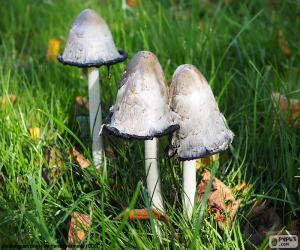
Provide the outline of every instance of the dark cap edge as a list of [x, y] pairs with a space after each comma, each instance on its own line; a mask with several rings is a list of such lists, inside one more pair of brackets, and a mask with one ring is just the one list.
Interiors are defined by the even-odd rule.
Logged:
[[179, 125], [177, 124], [170, 125], [169, 127], [162, 132], [153, 134], [154, 135], [142, 136], [141, 136], [133, 134], [129, 134], [120, 132], [117, 128], [113, 127], [108, 126], [110, 125], [105, 124], [103, 128], [110, 134], [123, 139], [128, 139], [128, 140], [132, 139], [145, 140], [152, 140], [153, 138], [157, 138], [170, 134], [179, 129]]
[[[169, 155], [171, 154], [166, 153], [167, 158], [171, 158], [175, 155], [176, 160], [181, 161], [188, 161], [192, 160], [199, 159], [211, 156], [213, 155], [227, 150], [229, 146], [232, 142], [232, 139], [224, 149], [208, 150], [206, 149], [205, 153], [199, 154], [197, 154], [191, 157], [183, 157], [177, 156], [177, 152], [175, 151], [173, 151], [173, 154]], [[170, 149], [169, 148], [169, 147], [166, 148], [166, 152]]]
[[117, 63], [122, 62], [126, 60], [128, 55], [127, 52], [120, 50], [118, 50], [121, 56], [112, 60], [105, 61], [101, 61], [89, 63], [84, 63], [84, 64], [71, 61], [65, 61], [62, 54], [60, 54], [57, 58], [59, 62], [65, 65], [75, 66], [81, 68], [98, 67], [96, 68], [106, 65], [112, 65]]

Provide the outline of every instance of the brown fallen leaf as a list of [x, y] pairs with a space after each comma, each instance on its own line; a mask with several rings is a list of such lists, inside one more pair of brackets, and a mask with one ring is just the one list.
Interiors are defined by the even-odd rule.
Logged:
[[255, 204], [250, 211], [247, 217], [251, 219], [252, 218], [262, 214], [267, 208], [268, 206], [267, 200], [266, 202], [265, 200], [261, 202], [256, 202]]
[[28, 133], [29, 131], [30, 137], [31, 137], [33, 141], [35, 141], [40, 138], [40, 128], [36, 127], [31, 127], [33, 128], [28, 128]]
[[2, 108], [7, 107], [9, 103], [10, 103], [14, 104], [17, 100], [17, 96], [12, 94], [7, 94], [9, 95], [0, 96], [0, 105]]
[[90, 166], [90, 162], [77, 150], [76, 149], [75, 147], [72, 147], [71, 152], [71, 154], [74, 158], [75, 156], [75, 159], [79, 166], [83, 169], [85, 169], [89, 167]]
[[289, 44], [285, 36], [283, 31], [281, 30], [279, 30], [277, 36], [278, 34], [278, 44], [280, 48], [286, 57], [290, 57], [291, 55], [291, 49], [289, 48]]
[[243, 230], [243, 234], [255, 245], [261, 244], [271, 232], [278, 231], [282, 228], [282, 223], [280, 217], [276, 212], [274, 208], [268, 208], [266, 200], [265, 202], [260, 202], [256, 203], [250, 212], [247, 221]]
[[73, 212], [71, 219], [68, 235], [68, 245], [77, 244], [78, 244], [84, 240], [85, 235], [89, 228], [91, 223], [91, 219], [90, 219], [89, 215], [81, 214], [77, 212]]
[[[239, 205], [241, 201], [240, 199], [236, 200], [232, 194], [231, 191], [225, 184], [215, 177], [213, 179], [211, 190], [209, 194], [208, 201], [208, 205], [210, 210], [215, 216], [215, 220], [217, 221], [220, 228], [224, 229], [225, 226], [230, 227], [233, 219], [238, 209]], [[205, 189], [209, 182], [211, 177], [210, 171], [205, 170], [202, 176], [202, 180], [198, 186], [198, 199], [201, 201], [204, 195]]]
[[47, 60], [51, 60], [57, 62], [57, 57], [59, 53], [60, 47], [60, 40], [56, 38], [55, 38], [48, 40], [48, 47], [46, 55]]
[[[169, 227], [172, 233], [173, 237], [177, 240], [179, 240], [178, 234], [177, 233], [171, 224], [169, 220], [166, 215], [155, 209], [151, 209], [151, 215], [153, 218], [162, 222]], [[138, 220], [142, 221], [151, 219], [150, 218], [150, 215], [148, 210], [146, 209], [133, 209], [129, 211], [129, 215], [128, 220]], [[124, 213], [122, 213], [116, 217], [115, 220], [119, 220], [123, 217]]]
[[[150, 219], [150, 215], [148, 210], [146, 209], [134, 209], [129, 212], [129, 215], [128, 219], [131, 220], [148, 220]], [[166, 216], [160, 212], [155, 209], [152, 209], [151, 212], [153, 214], [151, 214], [153, 218], [161, 221], [167, 224], [169, 224], [169, 222]]]
[[277, 92], [272, 92], [271, 97], [273, 104], [276, 107], [274, 108], [278, 108], [281, 113], [286, 117], [291, 125], [296, 126], [298, 127], [300, 124], [299, 120], [300, 116], [300, 101], [296, 99], [289, 99], [288, 101], [287, 97], [284, 96]]
[[132, 8], [136, 7], [137, 5], [137, 1], [135, 0], [127, 0], [126, 2], [128, 3], [126, 4]]
[[300, 236], [300, 219], [294, 219], [296, 220], [292, 220], [291, 223], [290, 228], [291, 234], [295, 234]]

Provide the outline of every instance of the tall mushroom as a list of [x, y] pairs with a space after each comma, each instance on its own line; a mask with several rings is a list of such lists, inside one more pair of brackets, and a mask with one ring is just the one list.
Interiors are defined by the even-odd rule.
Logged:
[[217, 153], [226, 150], [231, 143], [234, 136], [233, 132], [226, 127], [223, 115], [220, 112], [212, 91], [207, 81], [195, 66], [186, 64], [178, 67], [174, 73], [170, 90], [170, 108], [176, 113], [175, 120], [181, 128], [173, 134], [168, 152], [169, 157], [175, 155], [178, 160], [183, 161], [183, 204], [185, 216], [191, 219], [193, 208], [195, 202], [196, 186], [196, 159], [206, 157]]
[[147, 176], [147, 186], [152, 206], [160, 211], [164, 211], [164, 207], [161, 192], [161, 187], [159, 174], [158, 157], [158, 137], [171, 133], [180, 127], [173, 122], [173, 118], [168, 103], [168, 89], [162, 69], [157, 58], [153, 53], [145, 51], [141, 51], [134, 56], [127, 66], [119, 88], [115, 105], [111, 108], [111, 112], [104, 127], [107, 131], [114, 135], [127, 139], [136, 139], [145, 140], [145, 168]]
[[99, 72], [98, 68], [103, 65], [111, 65], [126, 60], [127, 56], [126, 52], [117, 50], [116, 48], [109, 28], [105, 21], [93, 10], [89, 9], [85, 9], [78, 16], [73, 23], [68, 36], [66, 47], [62, 55], [59, 55], [58, 60], [63, 64], [75, 66], [83, 68], [88, 68], [88, 79], [89, 101], [90, 131], [91, 131], [93, 159], [95, 166], [99, 168], [102, 160], [103, 146], [102, 137], [98, 133], [102, 125], [99, 78]]

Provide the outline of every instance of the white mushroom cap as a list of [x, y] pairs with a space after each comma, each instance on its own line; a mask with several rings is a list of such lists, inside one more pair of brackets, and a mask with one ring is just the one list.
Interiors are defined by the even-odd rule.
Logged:
[[70, 30], [67, 43], [63, 55], [59, 56], [58, 60], [63, 63], [80, 67], [98, 67], [102, 65], [108, 65], [123, 61], [127, 58], [127, 54], [122, 51], [118, 51], [115, 46], [112, 35], [108, 26], [104, 20], [93, 10], [89, 9], [84, 9], [74, 21]]
[[227, 148], [232, 141], [234, 136], [233, 132], [226, 127], [223, 115], [220, 112], [212, 91], [207, 81], [195, 66], [186, 64], [178, 67], [173, 76], [170, 94], [170, 108], [176, 113], [175, 120], [181, 128], [173, 134], [169, 148], [168, 155], [171, 156], [175, 154], [179, 160], [190, 160], [205, 157], [227, 149]]
[[162, 68], [157, 58], [153, 53], [145, 51], [141, 51], [134, 56], [127, 66], [122, 79], [120, 88], [118, 91], [117, 97], [115, 105], [111, 109], [111, 113], [105, 126], [107, 130], [115, 135], [125, 138], [150, 139], [171, 133], [180, 127], [173, 121], [173, 117], [168, 102], [168, 89]]

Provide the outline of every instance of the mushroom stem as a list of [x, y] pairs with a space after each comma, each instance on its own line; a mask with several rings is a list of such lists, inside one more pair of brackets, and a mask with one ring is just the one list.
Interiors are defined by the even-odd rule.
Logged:
[[189, 161], [184, 161], [183, 164], [183, 203], [184, 215], [190, 220], [192, 217], [193, 209], [195, 201], [196, 185], [196, 160], [191, 160]]
[[90, 124], [90, 128], [92, 139], [92, 147], [93, 161], [96, 167], [96, 168], [100, 168], [101, 162], [102, 162], [103, 146], [102, 137], [99, 133], [102, 123], [101, 110], [100, 95], [99, 72], [98, 68], [93, 67], [88, 69], [88, 78], [89, 100], [89, 110]]
[[159, 211], [164, 212], [163, 199], [162, 200], [161, 190], [161, 186], [159, 173], [158, 158], [158, 138], [154, 138], [151, 140], [145, 140], [145, 169], [147, 177], [147, 186], [149, 194], [151, 201], [152, 207], [159, 210]]

